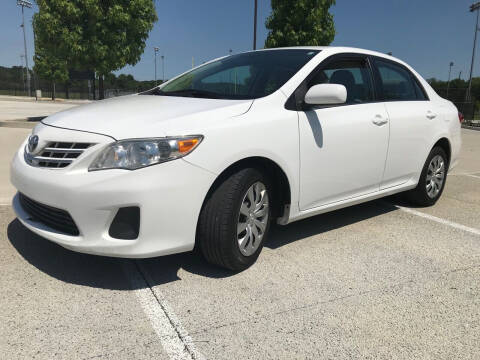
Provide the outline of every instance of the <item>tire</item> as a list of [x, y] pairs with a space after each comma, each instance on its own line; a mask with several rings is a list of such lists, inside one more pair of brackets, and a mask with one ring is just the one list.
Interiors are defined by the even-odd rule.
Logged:
[[[435, 204], [442, 194], [446, 183], [447, 176], [449, 165], [449, 160], [445, 152], [442, 148], [437, 146], [432, 149], [424, 165], [416, 188], [407, 192], [406, 195], [407, 200], [413, 204], [419, 206], [431, 206]], [[432, 176], [432, 169], [434, 169], [437, 174], [436, 160], [441, 159], [441, 163], [443, 164], [443, 179], [440, 184], [438, 183], [439, 177], [437, 176]], [[430, 192], [428, 188], [430, 182]], [[435, 164], [431, 165], [433, 160]], [[431, 189], [435, 189], [432, 193]], [[439, 169], [438, 173], [442, 172]], [[433, 167], [429, 169], [432, 165]]]
[[[200, 215], [197, 230], [197, 242], [205, 259], [211, 263], [235, 271], [242, 271], [251, 266], [257, 259], [263, 247], [269, 229], [271, 218], [271, 187], [269, 179], [256, 169], [252, 168], [247, 168], [238, 171], [225, 179], [206, 199]], [[245, 230], [238, 235], [237, 226], [242, 229], [245, 224]], [[257, 205], [258, 209], [249, 202], [251, 197]], [[239, 238], [244, 240], [241, 248]], [[258, 207], [262, 200], [264, 202], [262, 206]]]

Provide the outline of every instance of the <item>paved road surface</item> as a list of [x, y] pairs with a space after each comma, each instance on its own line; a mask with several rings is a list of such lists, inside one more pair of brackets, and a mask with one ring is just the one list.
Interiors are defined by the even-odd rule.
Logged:
[[[394, 198], [365, 204], [304, 220], [285, 227], [275, 227], [257, 264], [241, 274], [233, 274], [208, 265], [191, 253], [146, 260], [133, 261], [77, 254], [46, 241], [26, 230], [15, 218], [10, 206], [0, 206], [0, 330], [0, 358], [73, 359], [111, 358], [120, 359], [142, 358], [173, 359], [359, 359], [364, 358], [387, 359], [479, 359], [480, 353], [480, 132], [463, 130], [464, 145], [460, 165], [449, 175], [443, 198], [432, 209], [411, 208]], [[7, 185], [6, 164], [15, 147], [26, 135], [25, 131], [0, 128], [0, 188], [2, 199], [10, 199], [13, 190]]]
[[57, 112], [71, 108], [87, 102], [83, 100], [59, 101], [38, 101], [38, 102], [31, 98], [27, 98], [6, 96], [0, 96], [0, 121], [4, 121], [21, 120], [31, 118], [35, 118], [47, 116]]
[[9, 204], [16, 191], [9, 181], [9, 168], [11, 160], [21, 144], [28, 136], [31, 132], [31, 129], [11, 128], [4, 128], [0, 127], [0, 205]]

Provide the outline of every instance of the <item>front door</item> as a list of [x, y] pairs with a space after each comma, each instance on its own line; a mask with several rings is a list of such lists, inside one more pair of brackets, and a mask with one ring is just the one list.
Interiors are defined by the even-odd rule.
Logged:
[[347, 90], [347, 103], [337, 106], [311, 108], [299, 112], [300, 160], [300, 209], [305, 210], [379, 191], [385, 165], [389, 136], [389, 119], [383, 103], [375, 102], [371, 69], [367, 59], [362, 57], [339, 58], [316, 70], [316, 74], [308, 81], [307, 88], [320, 83], [334, 83], [344, 85]]

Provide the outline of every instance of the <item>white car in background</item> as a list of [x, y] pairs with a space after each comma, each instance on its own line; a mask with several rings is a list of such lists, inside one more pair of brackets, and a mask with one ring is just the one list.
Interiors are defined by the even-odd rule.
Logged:
[[39, 123], [14, 157], [11, 167], [11, 181], [19, 191], [13, 201], [14, 210], [22, 223], [34, 232], [69, 249], [99, 255], [140, 258], [190, 251], [197, 245], [209, 262], [234, 270], [242, 270], [254, 263], [262, 249], [272, 220], [283, 225], [307, 217], [404, 191], [411, 201], [422, 206], [433, 205], [442, 194], [448, 172], [457, 162], [460, 146], [460, 115], [452, 103], [439, 97], [424, 79], [405, 63], [388, 55], [360, 49], [337, 47], [300, 47], [249, 52], [218, 59], [187, 72], [148, 92], [101, 101], [52, 115]]

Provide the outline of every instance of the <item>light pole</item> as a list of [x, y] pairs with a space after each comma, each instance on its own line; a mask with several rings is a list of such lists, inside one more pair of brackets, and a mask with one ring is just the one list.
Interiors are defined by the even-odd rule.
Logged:
[[452, 68], [454, 64], [455, 63], [451, 62], [449, 64], [449, 72], [447, 86], [447, 90], [446, 94], [447, 98], [448, 98], [450, 82], [451, 72]]
[[253, 50], [256, 50], [256, 46], [257, 30], [257, 14], [258, 0], [254, 0], [254, 23], [253, 40]]
[[21, 61], [21, 68], [22, 78], [23, 88], [24, 94], [26, 91], [25, 74], [24, 71], [24, 63], [23, 58], [26, 56], [22, 54], [20, 55]]
[[154, 63], [155, 73], [155, 86], [157, 86], [157, 54], [159, 50], [159, 47], [154, 47], [154, 61], [155, 65]]
[[478, 29], [479, 16], [480, 2], [476, 2], [470, 6], [470, 12], [475, 12], [475, 10], [477, 14], [476, 18], [476, 22], [474, 34], [474, 41], [473, 48], [471, 65], [469, 78], [469, 82], [467, 91], [466, 96], [466, 102], [470, 102], [471, 100], [471, 91], [472, 79], [474, 63], [475, 51], [476, 49], [477, 35], [479, 28]]
[[27, 47], [26, 42], [25, 24], [24, 19], [24, 9], [25, 7], [30, 8], [32, 8], [32, 4], [30, 1], [26, 0], [17, 0], [17, 5], [22, 7], [22, 23], [21, 27], [23, 28], [24, 46], [24, 50], [25, 60], [27, 75], [27, 89], [29, 98], [31, 96], [30, 75], [28, 63]]
[[165, 73], [164, 60], [165, 56], [163, 55], [161, 56], [162, 64], [162, 83], [165, 82]]

